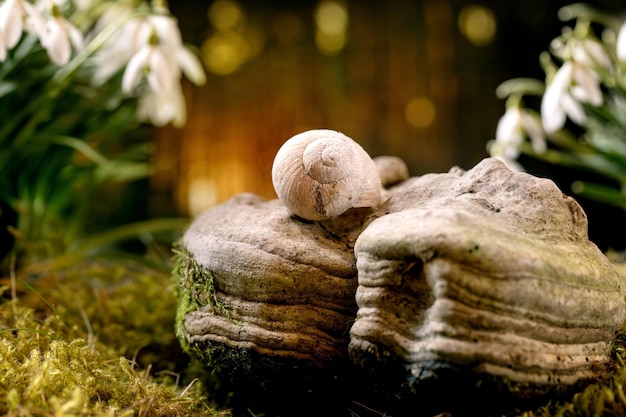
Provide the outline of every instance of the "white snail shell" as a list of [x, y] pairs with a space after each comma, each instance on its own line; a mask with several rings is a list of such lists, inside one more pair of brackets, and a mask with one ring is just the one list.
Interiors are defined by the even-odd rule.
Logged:
[[272, 181], [278, 197], [287, 208], [299, 217], [309, 220], [325, 220], [339, 215], [354, 207], [375, 207], [381, 204], [381, 182], [378, 170], [372, 159], [360, 145], [346, 135], [333, 130], [317, 129], [298, 134], [286, 141], [276, 154], [272, 169]]

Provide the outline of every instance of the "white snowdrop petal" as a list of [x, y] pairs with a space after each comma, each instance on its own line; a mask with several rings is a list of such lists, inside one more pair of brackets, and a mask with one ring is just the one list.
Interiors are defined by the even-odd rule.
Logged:
[[565, 111], [561, 108], [561, 102], [562, 98], [566, 93], [572, 78], [572, 63], [568, 61], [564, 63], [562, 67], [556, 73], [552, 81], [547, 87], [541, 101], [541, 117], [542, 123], [546, 132], [551, 133], [555, 132], [562, 128], [566, 119]]
[[158, 127], [161, 127], [171, 122], [174, 127], [182, 127], [186, 121], [186, 110], [184, 98], [180, 84], [178, 87], [168, 91], [156, 92], [150, 88], [146, 89], [140, 100], [138, 112], [138, 116], [139, 120], [148, 121]]
[[[142, 48], [135, 47], [136, 29], [138, 26], [138, 19], [131, 19], [125, 23], [116, 31], [111, 36], [102, 47], [96, 53], [93, 60], [96, 65], [93, 79], [96, 85], [102, 84], [111, 78], [118, 70], [127, 65], [131, 58]], [[127, 10], [122, 8], [113, 8], [118, 12], [104, 16], [102, 16], [97, 25], [95, 33], [99, 33], [109, 20], [115, 18], [115, 16], [122, 17], [119, 13]]]
[[583, 41], [583, 46], [596, 65], [598, 65], [606, 69], [608, 69], [611, 65], [611, 60], [603, 44], [594, 40], [588, 39]]
[[66, 21], [66, 29], [72, 44], [77, 50], [81, 50], [84, 45], [84, 41], [83, 34], [73, 25]]
[[134, 54], [147, 44], [149, 40], [150, 31], [145, 29], [145, 18], [137, 18], [129, 21], [122, 27], [122, 39], [125, 39], [124, 45], [126, 45], [131, 53]]
[[552, 90], [548, 88], [544, 94], [541, 103], [541, 115], [542, 123], [546, 132], [550, 133], [555, 132], [563, 126], [566, 118], [564, 110], [561, 107], [560, 101], [562, 93], [553, 89]]
[[176, 51], [177, 61], [186, 77], [196, 85], [204, 85], [206, 82], [206, 76], [201, 63], [197, 56], [184, 46]]
[[150, 119], [157, 127], [161, 127], [167, 124], [171, 118], [170, 113], [169, 102], [165, 101], [157, 94], [154, 100], [154, 106], [150, 115]]
[[540, 119], [535, 115], [527, 111], [525, 111], [521, 116], [521, 123], [525, 131], [530, 135], [543, 136], [543, 131]]
[[137, 25], [134, 29], [135, 33], [135, 47], [142, 48], [150, 43], [150, 39], [152, 35], [153, 31], [153, 26], [150, 22], [148, 18], [142, 18], [138, 20]]
[[151, 108], [153, 105], [154, 99], [153, 94], [148, 88], [140, 98], [137, 113], [138, 120], [143, 121], [150, 121], [150, 115], [152, 112]]
[[502, 156], [503, 156], [508, 159], [516, 159], [519, 157], [520, 153], [519, 146], [513, 146], [506, 144], [502, 147]]
[[166, 58], [158, 47], [153, 46], [148, 63], [150, 71], [149, 73], [152, 86], [156, 93], [163, 91], [168, 91], [172, 90], [173, 86], [178, 83], [179, 79], [178, 74], [174, 73], [171, 63]]
[[18, 2], [18, 0], [8, 0], [0, 6], [0, 28], [4, 34], [5, 45], [9, 48], [13, 48], [18, 42], [22, 34], [24, 26], [24, 12], [22, 6]]
[[173, 91], [173, 98], [172, 103], [174, 106], [174, 115], [172, 119], [172, 123], [174, 127], [179, 128], [183, 127], [185, 125], [187, 116], [186, 109], [185, 99], [182, 90], [179, 85], [179, 87]]
[[546, 100], [545, 95], [542, 103], [541, 110], [542, 122], [544, 129], [547, 133], [553, 133], [561, 129], [564, 125], [566, 120], [566, 116], [565, 112], [559, 102], [552, 106], [548, 105], [543, 105]]
[[23, 6], [27, 16], [25, 22], [25, 28], [28, 32], [33, 33], [39, 38], [42, 44], [44, 44], [46, 40], [47, 25], [47, 21], [38, 9], [31, 4], [27, 2], [22, 2], [22, 6]]
[[514, 131], [518, 128], [519, 124], [519, 110], [516, 108], [508, 108], [498, 122], [496, 129], [496, 140], [505, 141], [509, 138]]
[[620, 29], [618, 33], [616, 44], [616, 51], [618, 59], [622, 61], [626, 61], [626, 23], [624, 23]]
[[180, 104], [175, 90], [171, 90], [160, 93], [155, 91], [153, 114], [151, 115], [151, 119], [157, 121], [161, 127], [162, 126], [170, 122], [177, 121], [180, 117], [179, 108]]
[[565, 111], [572, 121], [573, 121], [579, 125], [583, 125], [586, 121], [586, 115], [584, 109], [578, 100], [567, 94], [562, 97], [562, 106]]
[[602, 44], [594, 40], [588, 39], [584, 39], [579, 41], [576, 41], [572, 49], [572, 58], [578, 65], [582, 65], [586, 67], [591, 71], [601, 68], [609, 69], [611, 62], [605, 48]]
[[172, 50], [176, 50], [182, 47], [182, 38], [177, 23], [176, 19], [169, 15], [152, 15], [148, 18], [151, 25], [155, 29], [161, 43], [165, 45]]
[[71, 47], [65, 29], [60, 21], [56, 18], [52, 18], [48, 23], [48, 29], [45, 43], [45, 47], [51, 60], [57, 65], [61, 66], [67, 64], [69, 61], [71, 53]]
[[142, 49], [133, 56], [127, 65], [122, 78], [122, 91], [127, 94], [131, 93], [138, 83], [148, 62], [150, 51], [149, 47]]
[[600, 88], [597, 80], [593, 75], [588, 68], [576, 63], [573, 70], [573, 77], [576, 82], [581, 88], [578, 99], [585, 101], [595, 106], [599, 106], [602, 104], [603, 100], [602, 92]]
[[534, 151], [538, 153], [542, 153], [546, 151], [547, 147], [545, 136], [541, 124], [540, 120], [535, 116], [526, 111], [522, 116], [522, 124], [527, 134], [531, 141], [531, 145]]

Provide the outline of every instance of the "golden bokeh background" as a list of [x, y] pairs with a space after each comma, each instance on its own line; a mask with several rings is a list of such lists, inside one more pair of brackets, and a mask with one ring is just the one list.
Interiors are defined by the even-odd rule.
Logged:
[[[208, 74], [207, 85], [200, 87], [184, 84], [188, 105], [188, 123], [183, 129], [165, 128], [156, 132], [155, 174], [152, 180], [151, 211], [157, 215], [173, 211], [192, 216], [241, 192], [253, 192], [270, 199], [275, 197], [271, 182], [271, 166], [275, 153], [286, 139], [306, 129], [327, 128], [341, 131], [359, 142], [373, 156], [386, 154], [400, 156], [408, 163], [412, 175], [446, 171], [455, 164], [468, 169], [486, 156], [485, 144], [494, 136], [496, 123], [504, 110], [504, 103], [495, 97], [495, 88], [506, 79], [523, 76], [543, 77], [538, 58], [564, 25], [557, 19], [557, 9], [572, 2], [531, 0], [491, 1], [434, 0], [404, 1], [315, 0], [306, 2], [223, 0], [208, 1], [180, 0], [170, 2], [171, 11], [178, 17], [185, 41], [197, 47]], [[618, 9], [620, 1], [595, 2], [606, 10]]]

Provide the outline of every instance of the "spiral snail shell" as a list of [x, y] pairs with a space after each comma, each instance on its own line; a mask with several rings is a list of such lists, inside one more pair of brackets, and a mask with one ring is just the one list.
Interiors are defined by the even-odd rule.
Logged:
[[301, 218], [309, 220], [325, 220], [339, 215], [354, 207], [377, 207], [381, 201], [381, 182], [378, 170], [374, 162], [363, 148], [348, 136], [334, 130], [317, 129], [303, 132], [287, 140], [279, 150], [273, 162], [272, 173], [273, 185], [279, 199], [288, 209]]

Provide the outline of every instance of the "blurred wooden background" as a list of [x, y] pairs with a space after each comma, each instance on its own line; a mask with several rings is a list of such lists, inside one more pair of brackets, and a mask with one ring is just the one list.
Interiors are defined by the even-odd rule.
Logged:
[[[494, 137], [496, 124], [504, 109], [504, 103], [495, 97], [495, 89], [502, 81], [519, 76], [543, 77], [537, 58], [564, 26], [557, 18], [557, 9], [570, 1], [513, 0], [509, 1], [419, 0], [364, 1], [358, 0], [281, 1], [221, 0], [210, 1], [180, 0], [169, 2], [173, 13], [178, 17], [185, 41], [198, 47], [209, 76], [205, 87], [184, 86], [188, 102], [188, 123], [183, 129], [165, 128], [156, 132], [156, 173], [152, 179], [151, 210], [155, 216], [173, 211], [190, 216], [246, 190], [274, 199], [270, 173], [274, 154], [286, 139], [306, 129], [327, 128], [341, 131], [359, 142], [373, 156], [385, 154], [401, 156], [408, 164], [412, 175], [446, 171], [455, 164], [468, 169], [486, 156], [485, 144]], [[618, 9], [620, 1], [595, 1], [603, 9]]]

